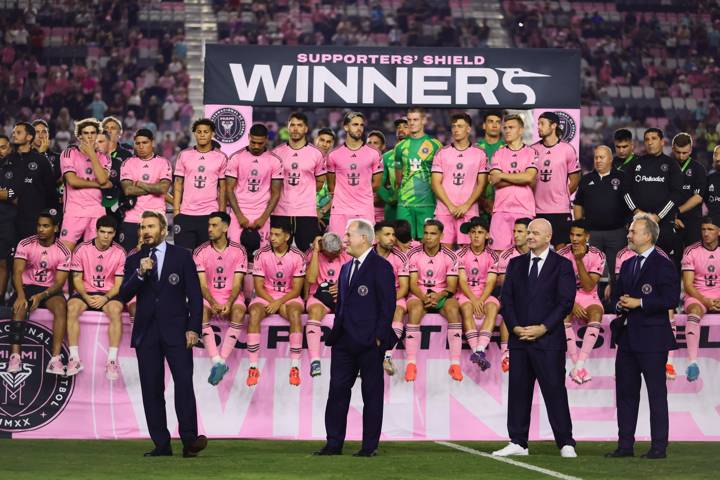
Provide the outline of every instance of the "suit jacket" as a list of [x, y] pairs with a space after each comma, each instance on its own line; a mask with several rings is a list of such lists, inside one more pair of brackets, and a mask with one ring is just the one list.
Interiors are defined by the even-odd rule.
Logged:
[[338, 288], [338, 297], [333, 327], [326, 340], [326, 345], [333, 346], [345, 335], [353, 344], [362, 347], [376, 347], [376, 338], [381, 340], [380, 348], [384, 350], [392, 349], [398, 340], [391, 326], [396, 306], [395, 278], [391, 264], [372, 249], [348, 285], [348, 279], [354, 259], [342, 266], [339, 277]]
[[[529, 284], [530, 252], [513, 258], [508, 265], [502, 290], [501, 313], [510, 333], [509, 348], [533, 348], [545, 350], [561, 350], [566, 351], [567, 347], [563, 320], [573, 309], [576, 291], [576, 279], [571, 261], [550, 250], [533, 288]], [[534, 342], [522, 341], [513, 332], [513, 327], [520, 326], [539, 325], [544, 324], [548, 332]]]
[[154, 323], [164, 342], [170, 345], [180, 345], [186, 343], [186, 332], [190, 330], [195, 331], [199, 335], [201, 331], [203, 303], [199, 280], [191, 252], [183, 248], [168, 244], [159, 281], [153, 281], [147, 275], [141, 279], [136, 272], [139, 267], [140, 259], [149, 255], [145, 249], [126, 258], [124, 279], [120, 289], [120, 296], [124, 303], [137, 296], [137, 308], [132, 332], [131, 345], [134, 349], [140, 345]]
[[[669, 318], [668, 310], [676, 307], [680, 297], [680, 284], [679, 275], [670, 259], [657, 251], [657, 247], [644, 262], [634, 282], [632, 272], [634, 261], [624, 261], [612, 292], [612, 304], [616, 306], [619, 317], [612, 322], [613, 336], [620, 349], [635, 352], [660, 352], [672, 350], [677, 348]], [[620, 297], [625, 294], [642, 300], [642, 306], [628, 311], [617, 308]]]

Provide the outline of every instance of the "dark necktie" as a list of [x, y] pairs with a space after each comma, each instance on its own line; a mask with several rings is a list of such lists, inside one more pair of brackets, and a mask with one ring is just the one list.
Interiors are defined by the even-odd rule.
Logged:
[[353, 267], [352, 267], [348, 283], [348, 287], [351, 284], [352, 280], [357, 272], [358, 268], [359, 268], [360, 262], [358, 259], [355, 259], [353, 263]]
[[538, 279], [539, 271], [539, 263], [541, 259], [540, 257], [531, 258], [533, 263], [530, 270], [529, 275], [529, 279], [530, 283], [534, 283]]
[[635, 260], [635, 262], [633, 266], [633, 271], [632, 280], [634, 284], [637, 280], [641, 269], [643, 257], [642, 255], [636, 255]]
[[152, 281], [159, 281], [159, 269], [157, 257], [156, 252], [157, 252], [157, 248], [152, 248], [150, 252], [150, 257], [153, 262], [153, 266], [151, 271], [150, 273], [150, 277]]

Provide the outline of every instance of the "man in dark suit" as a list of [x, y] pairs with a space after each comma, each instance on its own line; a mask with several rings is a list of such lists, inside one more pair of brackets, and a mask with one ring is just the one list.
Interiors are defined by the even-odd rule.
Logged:
[[566, 341], [563, 320], [573, 309], [576, 290], [576, 280], [571, 262], [549, 249], [553, 229], [546, 219], [536, 219], [529, 224], [527, 243], [531, 251], [512, 259], [508, 265], [502, 291], [502, 302], [501, 313], [510, 333], [509, 346], [513, 366], [510, 370], [508, 400], [508, 428], [510, 443], [502, 449], [492, 453], [496, 456], [528, 455], [528, 441], [533, 393], [536, 379], [540, 387], [556, 442], [562, 457], [569, 458], [576, 457], [565, 379]]
[[143, 401], [149, 433], [156, 447], [144, 456], [171, 456], [172, 452], [166, 418], [164, 393], [165, 387], [165, 359], [169, 365], [175, 385], [175, 405], [184, 457], [193, 457], [207, 445], [207, 437], [198, 435], [196, 404], [192, 381], [193, 373], [192, 347], [197, 341], [201, 329], [203, 305], [201, 291], [195, 265], [190, 251], [166, 243], [167, 222], [163, 213], [146, 211], [142, 214], [140, 234], [144, 244], [141, 250], [126, 259], [124, 280], [120, 290], [120, 296], [126, 304], [133, 297], [137, 296], [137, 305], [130, 345], [136, 349]]
[[331, 374], [328, 400], [325, 415], [327, 443], [316, 455], [340, 455], [344, 444], [351, 391], [359, 372], [362, 380], [363, 414], [363, 438], [361, 450], [353, 456], [366, 457], [375, 456], [382, 428], [384, 387], [383, 366], [384, 352], [394, 347], [398, 339], [391, 326], [396, 304], [395, 280], [391, 264], [372, 250], [374, 231], [371, 222], [359, 219], [349, 223], [345, 236], [348, 253], [355, 259], [343, 265], [339, 276], [337, 304], [333, 327], [326, 340], [326, 345], [331, 346]]
[[651, 448], [643, 457], [650, 459], [666, 458], [669, 432], [668, 406], [665, 368], [669, 351], [677, 348], [669, 317], [668, 310], [677, 307], [680, 293], [680, 282], [678, 273], [670, 259], [655, 248], [659, 233], [659, 226], [649, 214], [636, 215], [627, 235], [628, 247], [638, 255], [624, 262], [612, 293], [612, 301], [619, 316], [611, 324], [614, 343], [618, 346], [615, 367], [617, 415], [619, 440], [617, 450], [605, 455], [612, 458], [633, 456], [636, 426], [640, 399], [641, 375], [645, 381], [648, 393], [651, 427]]

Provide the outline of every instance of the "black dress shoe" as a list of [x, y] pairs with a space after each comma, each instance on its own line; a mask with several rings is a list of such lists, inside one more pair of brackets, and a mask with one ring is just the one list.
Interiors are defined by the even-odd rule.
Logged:
[[663, 459], [667, 457], [666, 452], [664, 451], [651, 449], [640, 457], [650, 459]]
[[192, 444], [188, 446], [183, 448], [183, 458], [189, 458], [196, 457], [198, 453], [207, 447], [208, 441], [207, 437], [203, 435], [199, 435], [196, 439]]
[[359, 450], [359, 451], [353, 454], [353, 457], [373, 457], [377, 455], [376, 451]]
[[157, 448], [150, 451], [144, 453], [143, 457], [151, 457], [168, 456], [172, 456], [173, 454], [171, 449], [157, 449]]
[[332, 448], [326, 446], [321, 449], [312, 453], [315, 456], [331, 456], [342, 455], [342, 451], [338, 449]]
[[614, 450], [616, 451], [606, 453], [605, 456], [607, 458], [615, 458], [631, 457], [635, 456], [633, 450], [619, 449]]

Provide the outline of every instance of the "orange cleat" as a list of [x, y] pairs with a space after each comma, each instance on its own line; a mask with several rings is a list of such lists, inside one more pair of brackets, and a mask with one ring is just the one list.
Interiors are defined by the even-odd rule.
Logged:
[[301, 382], [300, 377], [299, 368], [295, 367], [290, 368], [289, 379], [289, 383], [294, 386], [299, 386]]
[[417, 368], [415, 363], [408, 363], [406, 367], [405, 374], [405, 381], [408, 382], [414, 382], [416, 379], [417, 372]]
[[250, 367], [248, 371], [248, 374], [246, 382], [247, 386], [251, 386], [249, 387], [255, 386], [258, 382], [260, 375], [260, 373], [258, 369], [254, 367]]
[[449, 375], [451, 376], [453, 380], [458, 381], [458, 382], [463, 380], [463, 375], [461, 370], [460, 365], [452, 364], [454, 365], [451, 365], [448, 371]]
[[508, 373], [510, 368], [510, 363], [509, 356], [506, 356], [502, 358], [501, 364], [501, 368], [503, 373]]
[[666, 374], [666, 379], [669, 380], [675, 380], [675, 379], [677, 375], [673, 365], [669, 363], [667, 363], [665, 368]]

